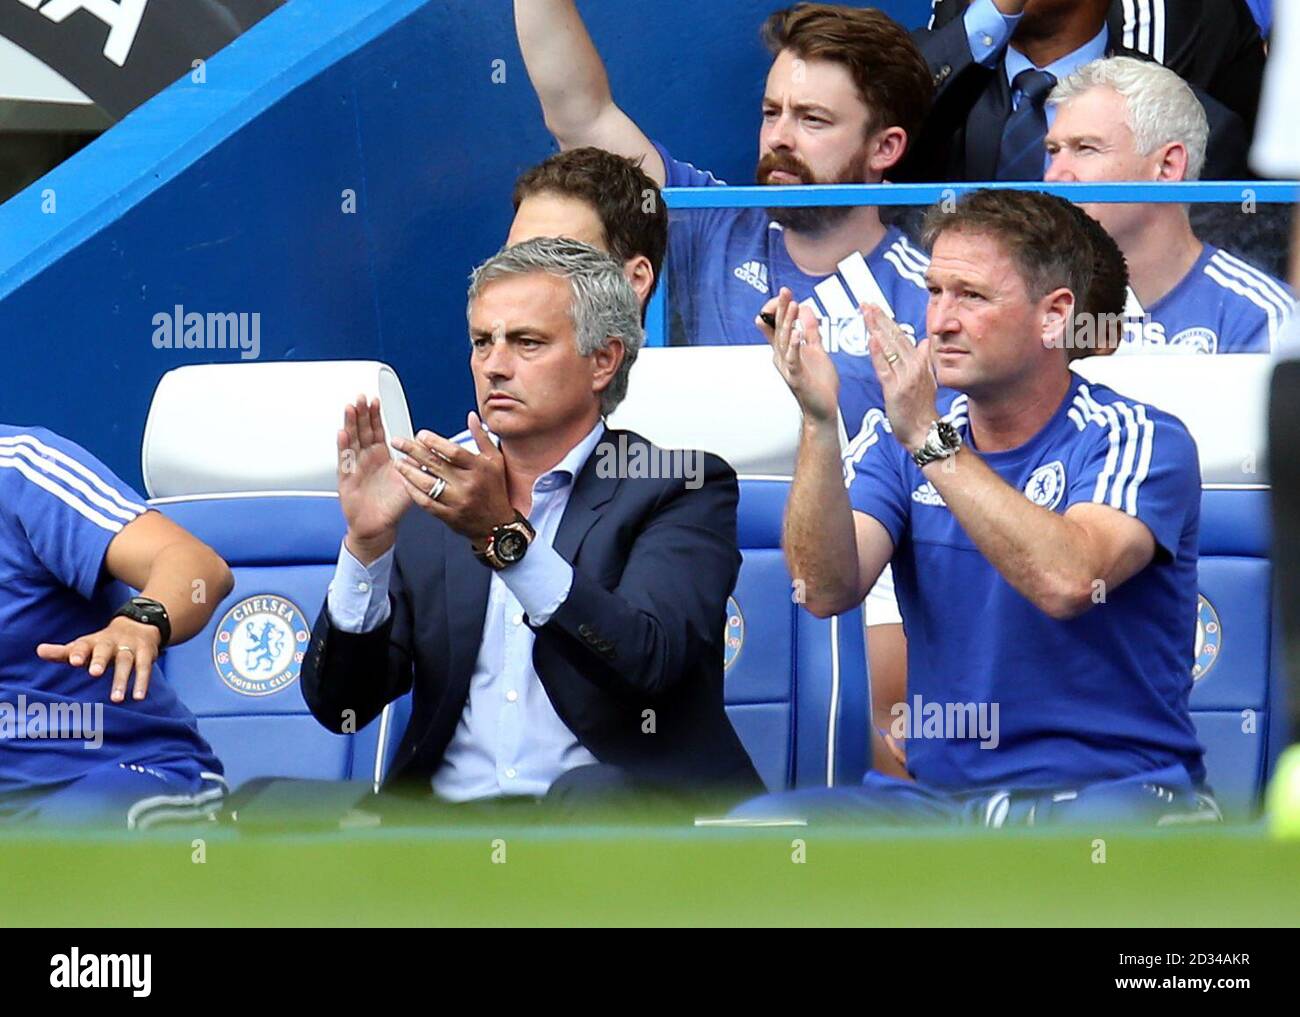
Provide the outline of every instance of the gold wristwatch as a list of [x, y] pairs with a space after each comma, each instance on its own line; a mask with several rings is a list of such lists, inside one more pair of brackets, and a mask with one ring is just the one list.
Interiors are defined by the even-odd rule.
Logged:
[[516, 510], [515, 518], [511, 521], [493, 528], [483, 549], [472, 548], [476, 557], [494, 570], [500, 570], [518, 562], [523, 558], [530, 544], [536, 535], [535, 530], [524, 515]]

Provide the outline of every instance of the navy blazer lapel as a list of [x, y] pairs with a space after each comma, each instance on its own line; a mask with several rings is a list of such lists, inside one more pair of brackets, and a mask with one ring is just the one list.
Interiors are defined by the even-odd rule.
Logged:
[[[624, 439], [625, 447], [646, 440], [631, 432], [607, 429], [574, 482], [574, 488], [559, 524], [553, 544], [556, 551], [567, 561], [573, 563], [583, 540], [599, 515], [598, 509], [613, 497], [620, 481], [619, 476], [601, 476], [596, 465], [602, 460], [601, 449], [608, 441], [617, 448], [621, 435]], [[615, 461], [621, 463], [624, 458], [620, 454]]]
[[981, 94], [967, 122], [965, 175], [968, 180], [995, 180], [1003, 132], [1011, 113], [1011, 92], [1001, 60], [992, 70], [993, 77]]

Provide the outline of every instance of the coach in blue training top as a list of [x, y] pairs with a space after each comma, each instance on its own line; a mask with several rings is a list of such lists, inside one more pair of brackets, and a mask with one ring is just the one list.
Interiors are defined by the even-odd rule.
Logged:
[[[234, 582], [227, 566], [212, 550], [156, 511], [147, 511], [142, 498], [85, 450], [45, 429], [0, 424], [0, 822], [107, 823], [140, 827], [213, 814], [226, 789], [219, 763], [198, 731], [195, 720], [153, 666], [162, 649], [199, 633]], [[132, 599], [127, 585], [141, 591]]]
[[[1061, 334], [1091, 279], [1090, 244], [1063, 200], [1030, 192], [982, 191], [969, 194], [947, 215], [934, 209], [927, 223], [930, 338], [915, 349], [885, 317], [871, 313], [872, 356], [883, 385], [887, 410], [863, 428], [841, 462], [834, 418], [837, 377], [808, 314], [799, 319], [808, 344], [792, 341], [794, 314], [781, 305], [772, 339], [780, 369], [801, 404], [805, 421], [784, 536], [790, 573], [805, 578], [808, 608], [821, 617], [851, 609], [891, 560], [908, 642], [908, 702], [898, 718], [913, 782], [870, 773], [860, 788], [781, 796], [745, 805], [742, 814], [828, 811], [852, 815], [961, 819], [996, 825], [1109, 817], [1218, 819], [1188, 708], [1194, 638], [1200, 481], [1196, 446], [1180, 420], [1071, 374]], [[936, 380], [959, 393], [944, 414], [936, 407]]]

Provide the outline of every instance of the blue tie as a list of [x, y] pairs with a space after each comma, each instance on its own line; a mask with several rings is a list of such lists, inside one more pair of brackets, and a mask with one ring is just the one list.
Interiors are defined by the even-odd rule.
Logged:
[[1001, 141], [996, 179], [1006, 181], [1042, 181], [1045, 160], [1044, 139], [1047, 131], [1045, 99], [1058, 80], [1053, 74], [1035, 69], [1028, 69], [1018, 73], [1012, 83], [1012, 88], [1023, 93], [1020, 104], [1007, 121]]

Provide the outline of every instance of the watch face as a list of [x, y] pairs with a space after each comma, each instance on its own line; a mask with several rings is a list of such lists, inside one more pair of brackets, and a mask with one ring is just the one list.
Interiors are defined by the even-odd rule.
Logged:
[[130, 602], [137, 614], [149, 618], [157, 618], [165, 615], [165, 610], [158, 604], [148, 598], [136, 597]]
[[503, 562], [512, 563], [519, 560], [523, 555], [527, 547], [528, 541], [524, 535], [514, 530], [507, 530], [498, 537], [495, 542], [495, 550], [497, 555]]

